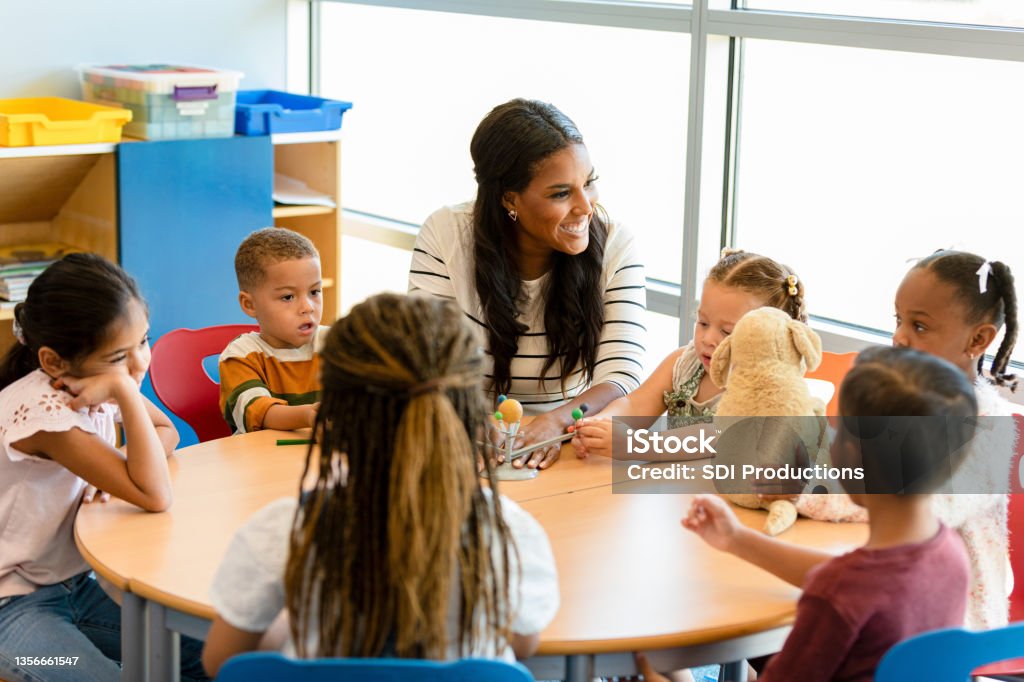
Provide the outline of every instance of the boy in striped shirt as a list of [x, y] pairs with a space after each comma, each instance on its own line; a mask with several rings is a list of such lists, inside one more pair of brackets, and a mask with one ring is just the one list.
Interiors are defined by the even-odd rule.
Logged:
[[318, 352], [328, 329], [320, 325], [322, 314], [322, 286], [319, 254], [309, 238], [284, 228], [268, 227], [252, 233], [240, 245], [234, 260], [240, 292], [238, 301], [244, 313], [257, 320], [261, 331], [244, 334], [230, 343], [219, 358], [221, 412], [237, 434], [263, 429], [292, 430], [313, 425], [320, 394]]

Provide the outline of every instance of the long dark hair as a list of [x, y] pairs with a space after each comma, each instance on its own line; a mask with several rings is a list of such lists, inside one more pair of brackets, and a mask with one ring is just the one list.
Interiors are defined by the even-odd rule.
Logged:
[[[1005, 324], [1005, 330], [1002, 342], [994, 357], [990, 370], [991, 379], [995, 384], [1015, 390], [1018, 383], [1016, 376], [1007, 372], [1008, 364], [1018, 336], [1017, 301], [1013, 276], [1008, 266], [999, 261], [988, 262], [992, 272], [988, 277], [986, 291], [982, 294], [979, 279], [979, 271], [986, 262], [984, 258], [972, 253], [949, 250], [940, 250], [919, 261], [914, 268], [928, 269], [940, 280], [954, 287], [956, 297], [964, 306], [969, 324], [984, 322], [993, 324], [998, 329]], [[982, 374], [983, 353], [978, 359], [977, 370]]]
[[[478, 189], [473, 214], [473, 231], [475, 282], [484, 315], [489, 350], [493, 358], [493, 393], [507, 393], [511, 386], [511, 362], [518, 349], [519, 338], [528, 328], [516, 320], [523, 304], [522, 281], [515, 256], [517, 251], [516, 226], [501, 203], [506, 193], [523, 191], [532, 179], [538, 164], [554, 153], [575, 144], [583, 144], [583, 138], [573, 122], [553, 105], [533, 100], [516, 99], [494, 108], [480, 123], [471, 141], [471, 152]], [[553, 267], [544, 292], [544, 321], [549, 355], [540, 374], [544, 377], [557, 360], [562, 388], [581, 362], [586, 383], [592, 380], [604, 315], [602, 280], [604, 250], [608, 232], [607, 219], [598, 207], [590, 222], [588, 248], [574, 257], [557, 251], [553, 256]]]
[[[439, 299], [381, 294], [359, 304], [331, 327], [321, 354], [323, 393], [314, 428], [319, 447], [310, 449], [304, 474], [317, 471], [316, 484], [294, 520], [285, 577], [285, 594], [293, 637], [301, 656], [444, 658], [453, 638], [463, 656], [492, 641], [500, 647], [509, 638], [509, 556], [515, 549], [502, 515], [490, 457], [482, 456], [476, 443], [482, 436], [487, 411], [483, 396], [479, 336], [454, 303]], [[448, 632], [449, 598], [455, 593], [461, 596], [456, 633]], [[489, 502], [477, 473], [477, 461], [483, 462], [493, 493]], [[317, 642], [315, 650], [308, 650], [311, 635]]]
[[56, 352], [63, 359], [73, 363], [89, 355], [105, 341], [112, 325], [125, 313], [131, 300], [142, 301], [136, 282], [122, 269], [99, 255], [88, 253], [71, 253], [51, 265], [32, 282], [24, 302], [17, 304], [14, 310], [14, 322], [20, 329], [21, 338], [8, 352], [0, 365], [0, 390], [39, 368], [38, 350], [45, 346]]

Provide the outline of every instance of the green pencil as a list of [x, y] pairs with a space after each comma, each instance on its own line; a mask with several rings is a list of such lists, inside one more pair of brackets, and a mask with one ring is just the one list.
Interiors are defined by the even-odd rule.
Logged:
[[279, 439], [275, 442], [277, 446], [297, 445], [310, 444], [312, 440], [308, 439]]

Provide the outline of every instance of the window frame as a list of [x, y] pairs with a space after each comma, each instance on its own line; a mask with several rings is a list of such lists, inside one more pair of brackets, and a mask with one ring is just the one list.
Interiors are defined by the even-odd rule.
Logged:
[[[682, 296], [682, 291], [699, 291], [701, 274], [717, 260], [721, 247], [732, 246], [735, 209], [736, 154], [739, 147], [737, 121], [742, 101], [739, 83], [744, 38], [1024, 62], [1024, 29], [909, 20], [743, 9], [739, 0], [730, 0], [731, 9], [710, 9], [710, 0], [694, 0], [692, 5], [611, 0], [347, 0], [291, 0], [309, 4], [308, 20], [310, 92], [318, 93], [320, 72], [320, 5], [329, 2], [593, 25], [690, 33], [689, 95], [687, 118], [681, 285], [648, 279], [648, 307], [651, 311], [679, 317], [679, 345], [690, 341], [697, 303], [696, 296]], [[410, 250], [419, 226], [343, 208], [343, 228], [346, 234]], [[811, 325], [820, 333], [826, 348], [836, 352], [858, 351], [872, 344], [889, 344], [892, 335], [811, 315]], [[717, 69], [726, 86], [709, 93], [708, 72]], [[707, 110], [724, 110], [724, 115], [706, 121]], [[718, 38], [728, 38], [728, 49], [723, 59]], [[1024, 363], [1010, 363], [1018, 371], [1024, 370]]]

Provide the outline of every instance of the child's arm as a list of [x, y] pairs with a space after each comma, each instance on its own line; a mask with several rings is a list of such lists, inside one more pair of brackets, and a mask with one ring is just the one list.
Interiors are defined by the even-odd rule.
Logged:
[[758, 682], [790, 682], [795, 679], [804, 682], [827, 682], [832, 679], [857, 639], [857, 632], [835, 609], [828, 601], [820, 597], [804, 595], [798, 604], [796, 621], [781, 651], [771, 658], [766, 668], [758, 677]]
[[220, 407], [229, 425], [239, 433], [244, 433], [264, 429], [292, 430], [312, 426], [318, 404], [288, 405], [285, 400], [275, 397], [269, 386], [265, 382], [261, 369], [252, 363], [249, 355], [230, 355], [225, 351], [219, 364], [220, 381]]
[[165, 448], [158, 435], [138, 386], [128, 374], [111, 373], [82, 378], [64, 377], [55, 383], [55, 388], [65, 388], [74, 395], [69, 407], [75, 410], [112, 401], [118, 403], [127, 442], [124, 454], [96, 435], [77, 428], [58, 432], [40, 431], [13, 444], [20, 451], [56, 461], [98, 489], [108, 492], [148, 511], [164, 511], [171, 505], [172, 494]]
[[694, 500], [688, 515], [681, 520], [683, 526], [697, 534], [712, 547], [735, 555], [765, 570], [798, 587], [802, 587], [809, 570], [834, 557], [826, 552], [800, 547], [783, 542], [741, 525], [726, 501], [719, 497], [710, 495], [698, 495]]
[[596, 454], [608, 457], [612, 456], [612, 416], [650, 416], [652, 424], [655, 418], [664, 412], [664, 392], [672, 389], [672, 377], [675, 364], [684, 349], [680, 348], [665, 358], [647, 380], [642, 383], [636, 390], [611, 402], [593, 417], [586, 417], [578, 421], [575, 426], [576, 437], [572, 441], [578, 456], [585, 457], [591, 454]]
[[146, 397], [140, 394], [145, 405], [148, 414], [167, 457], [172, 455], [180, 440], [180, 436], [169, 417]]
[[265, 632], [249, 632], [232, 626], [218, 614], [214, 619], [208, 632], [202, 652], [202, 663], [206, 672], [211, 678], [216, 676], [226, 660], [238, 654], [257, 650]]
[[319, 402], [312, 404], [291, 406], [279, 404], [272, 405], [266, 412], [263, 419], [262, 427], [266, 429], [289, 430], [311, 427], [315, 419]]
[[539, 633], [527, 634], [512, 633], [510, 644], [517, 660], [523, 660], [532, 656], [536, 651], [539, 645]]

